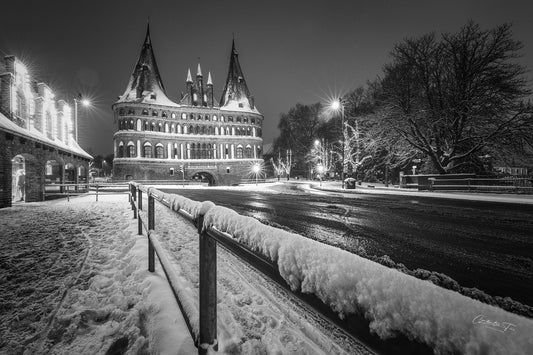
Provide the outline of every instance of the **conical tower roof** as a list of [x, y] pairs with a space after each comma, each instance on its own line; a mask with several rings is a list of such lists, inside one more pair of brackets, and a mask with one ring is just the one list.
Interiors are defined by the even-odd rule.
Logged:
[[123, 95], [119, 98], [118, 102], [142, 102], [166, 105], [178, 105], [169, 100], [166, 94], [164, 87], [157, 65], [151, 41], [149, 24], [148, 23], [146, 35], [139, 58], [131, 76], [127, 87]]
[[238, 58], [238, 54], [235, 48], [235, 42], [233, 39], [228, 74], [223, 92], [220, 103], [221, 110], [247, 111], [250, 112], [259, 113], [255, 107], [249, 90], [246, 83]]

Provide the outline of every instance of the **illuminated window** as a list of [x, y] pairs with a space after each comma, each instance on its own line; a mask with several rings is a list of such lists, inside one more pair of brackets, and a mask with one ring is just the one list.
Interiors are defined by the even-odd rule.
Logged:
[[236, 152], [236, 158], [240, 159], [243, 158], [243, 148], [241, 147], [237, 147]]
[[127, 157], [134, 157], [136, 156], [135, 147], [133, 144], [129, 144], [127, 148], [127, 153], [126, 151]]

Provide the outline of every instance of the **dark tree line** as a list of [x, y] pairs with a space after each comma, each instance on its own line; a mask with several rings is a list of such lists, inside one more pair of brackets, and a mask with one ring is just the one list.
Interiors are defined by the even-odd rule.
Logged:
[[[390, 169], [396, 172], [409, 166], [420, 159], [425, 165], [425, 172], [441, 173], [460, 172], [482, 172], [487, 157], [504, 162], [510, 158], [526, 156], [533, 148], [533, 106], [525, 100], [531, 95], [525, 67], [515, 60], [520, 57], [521, 43], [513, 39], [510, 25], [505, 24], [489, 30], [484, 30], [474, 23], [468, 23], [456, 33], [446, 33], [438, 37], [434, 34], [404, 40], [396, 45], [391, 53], [391, 62], [384, 66], [383, 76], [344, 95], [345, 120], [344, 133], [345, 159], [350, 160], [349, 172], [353, 174], [370, 174], [384, 180]], [[332, 112], [321, 104], [305, 105], [298, 104], [286, 114], [282, 114], [278, 127], [282, 133], [274, 142], [273, 153], [292, 148], [296, 172], [302, 175], [309, 169], [308, 158], [316, 138], [329, 142], [338, 160], [340, 159], [342, 134], [339, 112]], [[371, 157], [362, 162], [362, 157]], [[342, 168], [337, 164], [338, 172]]]

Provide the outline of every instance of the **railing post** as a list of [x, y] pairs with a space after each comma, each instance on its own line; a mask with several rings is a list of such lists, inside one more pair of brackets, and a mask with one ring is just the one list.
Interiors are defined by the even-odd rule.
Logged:
[[[137, 207], [137, 211], [143, 210], [142, 209], [142, 192], [140, 188], [138, 190]], [[140, 214], [138, 212], [138, 235], [142, 235], [142, 222]]]
[[150, 232], [155, 229], [155, 208], [154, 197], [148, 192], [148, 230], [149, 228], [148, 235], [148, 264], [149, 264], [148, 268], [150, 272], [155, 272], [155, 254], [153, 245], [150, 239]]
[[69, 202], [70, 201], [69, 198], [69, 185], [66, 186], [67, 201]]
[[216, 247], [216, 241], [212, 238], [208, 236], [207, 232], [203, 228], [204, 215], [200, 215], [197, 220], [198, 226], [200, 251], [199, 249], [199, 317], [199, 354], [207, 354], [207, 349], [201, 345], [214, 345], [214, 349], [218, 351], [217, 340], [217, 293], [216, 284], [217, 276]]
[[136, 194], [137, 189], [136, 186], [132, 185], [131, 202], [131, 204], [133, 212], [133, 218], [136, 219], [137, 217], [137, 212], [135, 204]]
[[96, 184], [96, 201], [98, 201], [98, 198], [99, 188], [98, 184]]

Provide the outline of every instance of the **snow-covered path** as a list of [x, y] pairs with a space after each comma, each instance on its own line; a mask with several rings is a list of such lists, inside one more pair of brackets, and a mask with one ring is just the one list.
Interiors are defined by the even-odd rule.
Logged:
[[[52, 202], [22, 204], [0, 211], [0, 240], [4, 246], [0, 251], [0, 344], [0, 354], [106, 354], [110, 353], [141, 354], [155, 353], [190, 354], [198, 353], [158, 262], [154, 274], [147, 272], [147, 241], [145, 236], [137, 236], [137, 226], [125, 195], [104, 195], [95, 203], [93, 195]], [[230, 354], [365, 354], [369, 351], [329, 326], [286, 293], [228, 252], [219, 247], [218, 268], [218, 324], [219, 352]], [[180, 280], [183, 294], [193, 304], [197, 304], [198, 286], [198, 235], [191, 224], [159, 205], [156, 217], [156, 229]]]

